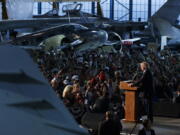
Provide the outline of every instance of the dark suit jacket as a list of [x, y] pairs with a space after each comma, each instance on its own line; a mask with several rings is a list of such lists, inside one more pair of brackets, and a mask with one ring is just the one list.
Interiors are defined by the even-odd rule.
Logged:
[[180, 103], [180, 96], [176, 97], [175, 101], [176, 103]]
[[[138, 135], [146, 135], [146, 132], [144, 128], [143, 129], [139, 131]], [[151, 131], [151, 135], [156, 135], [154, 130], [153, 129], [149, 130]]]
[[139, 86], [142, 90], [144, 93], [144, 98], [152, 98], [153, 92], [153, 78], [151, 73], [150, 70], [147, 69], [143, 74], [141, 78], [136, 82], [134, 84], [135, 86]]
[[95, 102], [94, 106], [93, 107], [95, 112], [103, 113], [107, 111], [108, 110], [110, 101], [109, 101], [108, 97], [102, 96], [98, 98]]
[[98, 131], [98, 135], [119, 135], [120, 133], [121, 127], [122, 126], [115, 121], [113, 120], [104, 120], [104, 121], [100, 123]]

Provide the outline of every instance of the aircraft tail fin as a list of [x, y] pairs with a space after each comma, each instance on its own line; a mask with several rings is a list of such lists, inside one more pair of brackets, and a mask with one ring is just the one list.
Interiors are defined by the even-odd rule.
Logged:
[[154, 30], [156, 30], [153, 32], [159, 32], [157, 33], [161, 36], [167, 36], [173, 38], [180, 38], [178, 37], [180, 34], [180, 29], [174, 26], [177, 24], [177, 20], [180, 14], [180, 0], [168, 0], [156, 13], [152, 16], [151, 21], [153, 25]]
[[169, 22], [173, 25], [176, 23], [177, 19], [180, 15], [180, 0], [169, 0], [153, 15], [153, 19], [154, 17], [157, 18], [161, 18], [168, 21]]

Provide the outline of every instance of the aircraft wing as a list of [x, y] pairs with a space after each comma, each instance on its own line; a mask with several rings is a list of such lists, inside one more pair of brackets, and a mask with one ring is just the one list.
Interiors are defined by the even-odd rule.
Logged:
[[[0, 60], [1, 64], [0, 69], [0, 75], [3, 75], [5, 77], [0, 77], [0, 123], [0, 134], [7, 135], [41, 135], [58, 135], [56, 134], [65, 135], [88, 135], [88, 132], [84, 129], [79, 127], [68, 110], [66, 108], [63, 103], [56, 95], [56, 94], [42, 74], [39, 70], [37, 65], [33, 61], [27, 52], [20, 48], [13, 46], [5, 45], [0, 47]], [[18, 77], [23, 77], [26, 80], [22, 80]]]

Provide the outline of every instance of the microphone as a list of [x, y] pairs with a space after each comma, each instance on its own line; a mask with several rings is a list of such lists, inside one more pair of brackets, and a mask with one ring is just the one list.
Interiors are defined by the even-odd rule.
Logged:
[[134, 81], [135, 81], [138, 75], [138, 72], [136, 72], [132, 79]]
[[137, 68], [135, 73], [133, 77], [132, 78], [132, 79], [134, 82], [137, 77], [139, 73], [139, 66], [137, 64]]

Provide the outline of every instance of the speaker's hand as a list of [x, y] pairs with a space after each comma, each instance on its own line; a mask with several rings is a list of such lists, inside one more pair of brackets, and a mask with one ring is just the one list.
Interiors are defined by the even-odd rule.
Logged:
[[128, 86], [131, 87], [133, 86], [133, 83], [129, 83]]

